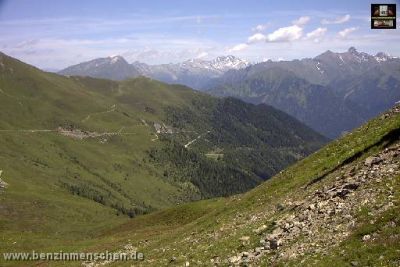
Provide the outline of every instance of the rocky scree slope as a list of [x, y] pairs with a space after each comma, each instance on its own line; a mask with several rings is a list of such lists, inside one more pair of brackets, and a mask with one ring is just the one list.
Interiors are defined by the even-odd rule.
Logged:
[[[297, 197], [285, 200], [280, 207], [289, 211], [277, 220], [273, 222], [274, 228], [271, 233], [263, 233], [269, 228], [265, 224], [253, 230], [260, 236], [260, 245], [254, 248], [240, 253], [229, 258], [229, 262], [235, 265], [245, 263], [256, 262], [266, 255], [270, 257], [267, 261], [272, 264], [281, 260], [295, 261], [296, 258], [309, 257], [316, 252], [326, 256], [331, 248], [337, 246], [348, 238], [358, 223], [356, 215], [364, 206], [372, 206], [376, 209], [370, 211], [368, 215], [376, 218], [371, 220], [370, 224], [376, 224], [377, 219], [385, 212], [399, 204], [395, 197], [394, 187], [400, 174], [400, 142], [396, 142], [379, 153], [353, 165], [345, 166], [332, 173], [329, 181], [321, 181], [319, 186], [310, 185], [303, 200]], [[365, 234], [360, 237], [363, 243], [367, 245], [375, 239], [381, 238], [378, 231], [371, 234]], [[388, 222], [389, 227], [397, 227], [396, 220]], [[248, 240], [246, 237], [242, 237], [242, 241]], [[352, 265], [357, 265], [357, 261], [353, 261]], [[393, 238], [398, 240], [398, 236]]]

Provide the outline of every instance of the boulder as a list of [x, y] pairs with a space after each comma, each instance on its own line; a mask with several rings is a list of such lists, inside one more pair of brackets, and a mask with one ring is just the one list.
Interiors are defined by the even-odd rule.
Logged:
[[266, 230], [267, 228], [267, 226], [265, 225], [263, 225], [258, 228], [253, 230], [253, 232], [257, 233], [255, 234], [260, 234]]
[[377, 157], [371, 157], [373, 156], [369, 157], [365, 160], [364, 164], [367, 166], [371, 167], [371, 166], [381, 162], [382, 160], [381, 158]]
[[5, 182], [0, 178], [0, 189], [5, 189], [6, 188], [8, 184]]
[[228, 259], [230, 263], [236, 263], [240, 261], [241, 259], [241, 257], [239, 256], [233, 256]]
[[356, 190], [359, 186], [358, 184], [354, 183], [350, 183], [345, 185], [344, 184], [343, 189], [353, 190]]
[[275, 250], [278, 249], [278, 241], [274, 240], [269, 240], [269, 247], [271, 250]]
[[362, 239], [364, 242], [370, 240], [371, 238], [371, 236], [367, 234], [368, 235], [364, 235]]

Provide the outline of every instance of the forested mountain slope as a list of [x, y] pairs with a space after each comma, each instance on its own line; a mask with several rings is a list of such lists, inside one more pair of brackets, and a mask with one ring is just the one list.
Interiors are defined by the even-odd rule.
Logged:
[[[398, 260], [400, 223], [398, 215], [400, 211], [400, 138], [400, 106], [397, 106], [343, 137], [329, 144], [317, 152], [293, 165], [256, 188], [246, 193], [227, 198], [197, 202], [139, 217], [109, 232], [110, 236], [103, 237], [89, 250], [97, 251], [101, 248], [112, 248], [116, 251], [128, 252], [139, 251], [146, 256], [144, 261], [134, 262], [139, 266], [158, 266], [162, 265], [181, 266], [372, 266], [398, 266]], [[105, 266], [130, 266], [131, 262], [110, 262]], [[105, 262], [99, 261], [90, 263], [99, 266]]]
[[383, 53], [372, 55], [363, 52], [359, 52], [352, 46], [348, 51], [340, 53], [329, 51], [315, 57], [289, 61], [268, 61], [252, 65], [246, 68], [238, 70], [231, 70], [218, 78], [211, 80], [206, 87], [210, 94], [224, 97], [229, 96], [237, 97], [248, 102], [257, 104], [264, 103], [271, 105], [295, 117], [307, 125], [326, 136], [336, 138], [354, 128], [359, 126], [368, 120], [393, 106], [400, 98], [400, 59]]

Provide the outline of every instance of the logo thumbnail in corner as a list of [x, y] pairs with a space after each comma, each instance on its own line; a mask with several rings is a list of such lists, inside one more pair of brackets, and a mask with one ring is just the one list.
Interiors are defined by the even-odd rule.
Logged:
[[396, 29], [396, 4], [371, 4], [371, 29]]

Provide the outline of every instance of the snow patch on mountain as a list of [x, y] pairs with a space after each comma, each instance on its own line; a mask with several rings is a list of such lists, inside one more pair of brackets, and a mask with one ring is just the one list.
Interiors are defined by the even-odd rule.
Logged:
[[342, 63], [339, 64], [341, 65], [345, 63], [341, 55], [339, 55], [339, 59], [340, 59]]
[[111, 59], [110, 63], [113, 64], [114, 64], [120, 61], [124, 61], [123, 57], [116, 55], [118, 56], [111, 56], [110, 59]]
[[394, 58], [387, 54], [382, 52], [378, 52], [380, 53], [377, 53], [374, 57], [376, 61], [380, 62], [384, 62], [390, 59]]
[[211, 71], [219, 73], [225, 72], [231, 69], [239, 69], [244, 68], [250, 65], [250, 63], [244, 60], [235, 57], [231, 55], [227, 56], [221, 56], [209, 61], [200, 59], [191, 59], [181, 63], [178, 63], [178, 66], [185, 69], [198, 69], [198, 70], [202, 69]]
[[324, 74], [324, 72], [320, 67], [321, 63], [319, 62], [317, 62], [316, 67], [318, 71], [322, 74]]

